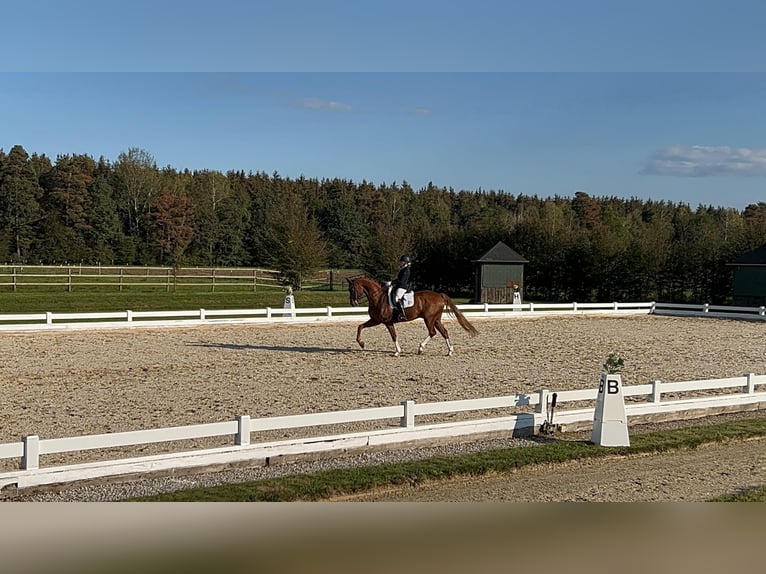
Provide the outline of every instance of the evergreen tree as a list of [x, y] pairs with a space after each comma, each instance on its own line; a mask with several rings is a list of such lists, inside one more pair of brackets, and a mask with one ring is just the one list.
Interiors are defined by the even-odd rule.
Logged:
[[322, 198], [318, 212], [318, 222], [328, 243], [328, 262], [331, 268], [361, 268], [366, 256], [365, 250], [369, 229], [362, 211], [357, 205], [355, 197], [355, 186], [349, 182], [337, 179], [327, 181], [323, 181], [320, 187]]
[[30, 253], [29, 249], [36, 237], [37, 226], [44, 218], [39, 202], [43, 193], [33, 166], [27, 153], [21, 145], [15, 145], [0, 163], [0, 230], [0, 257], [5, 260], [20, 262], [34, 261], [38, 260], [36, 254]]
[[53, 168], [44, 175], [42, 182], [44, 193], [40, 203], [45, 216], [45, 223], [40, 230], [36, 250], [40, 260], [52, 263], [65, 263], [86, 262], [92, 260], [92, 253], [87, 245], [86, 236], [93, 229], [88, 214], [92, 202], [91, 187], [95, 181], [96, 163], [91, 157], [83, 155], [64, 155], [58, 157]]

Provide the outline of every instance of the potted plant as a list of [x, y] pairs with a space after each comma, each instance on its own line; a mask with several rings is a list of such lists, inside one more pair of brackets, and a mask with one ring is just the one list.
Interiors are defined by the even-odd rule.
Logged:
[[624, 366], [625, 361], [619, 354], [612, 352], [607, 358], [607, 359], [603, 365], [603, 371], [608, 374], [619, 374]]

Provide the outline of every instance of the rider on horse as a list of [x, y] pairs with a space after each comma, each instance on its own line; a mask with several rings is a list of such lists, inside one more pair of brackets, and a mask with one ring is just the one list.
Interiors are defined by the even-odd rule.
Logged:
[[398, 312], [401, 319], [405, 319], [406, 317], [402, 300], [407, 290], [410, 277], [410, 272], [411, 260], [409, 256], [403, 254], [399, 260], [400, 268], [396, 278], [392, 281], [392, 287], [395, 289], [394, 294], [394, 307], [395, 313]]

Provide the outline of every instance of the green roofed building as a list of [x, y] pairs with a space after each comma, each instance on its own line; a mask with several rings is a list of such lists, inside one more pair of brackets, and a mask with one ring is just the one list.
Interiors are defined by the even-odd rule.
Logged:
[[728, 265], [734, 267], [733, 299], [734, 305], [753, 307], [766, 306], [766, 244], [756, 249], [745, 253]]
[[474, 301], [483, 303], [502, 304], [514, 304], [514, 292], [518, 292], [523, 298], [524, 284], [524, 265], [529, 262], [518, 253], [501, 241], [471, 263], [475, 265]]

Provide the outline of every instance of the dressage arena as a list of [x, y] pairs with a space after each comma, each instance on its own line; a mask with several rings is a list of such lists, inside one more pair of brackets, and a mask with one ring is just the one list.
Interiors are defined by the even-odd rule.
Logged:
[[[596, 388], [603, 361], [613, 351], [625, 358], [623, 381], [627, 386], [655, 380], [676, 381], [731, 377], [747, 373], [766, 374], [765, 323], [718, 319], [665, 317], [641, 314], [620, 316], [569, 316], [509, 318], [470, 318], [480, 335], [471, 339], [452, 318], [445, 318], [456, 352], [448, 358], [442, 337], [434, 338], [420, 357], [416, 349], [427, 333], [421, 320], [398, 326], [403, 356], [392, 357], [393, 345], [384, 326], [364, 330], [365, 350], [359, 349], [355, 341], [357, 321], [327, 324], [220, 325], [216, 326], [0, 334], [1, 363], [0, 443], [19, 441], [24, 435], [52, 438], [228, 421], [239, 415], [260, 417], [397, 405], [406, 400], [430, 402], [531, 393], [545, 387], [553, 391]], [[131, 456], [232, 443], [222, 436], [213, 442], [193, 441], [189, 444], [133, 446]], [[115, 457], [113, 453], [97, 451], [43, 458], [42, 465]], [[326, 435], [353, 429], [302, 429], [305, 436]], [[252, 436], [252, 442], [288, 437], [285, 430], [276, 435]], [[0, 469], [17, 468], [17, 460], [4, 460]]]

